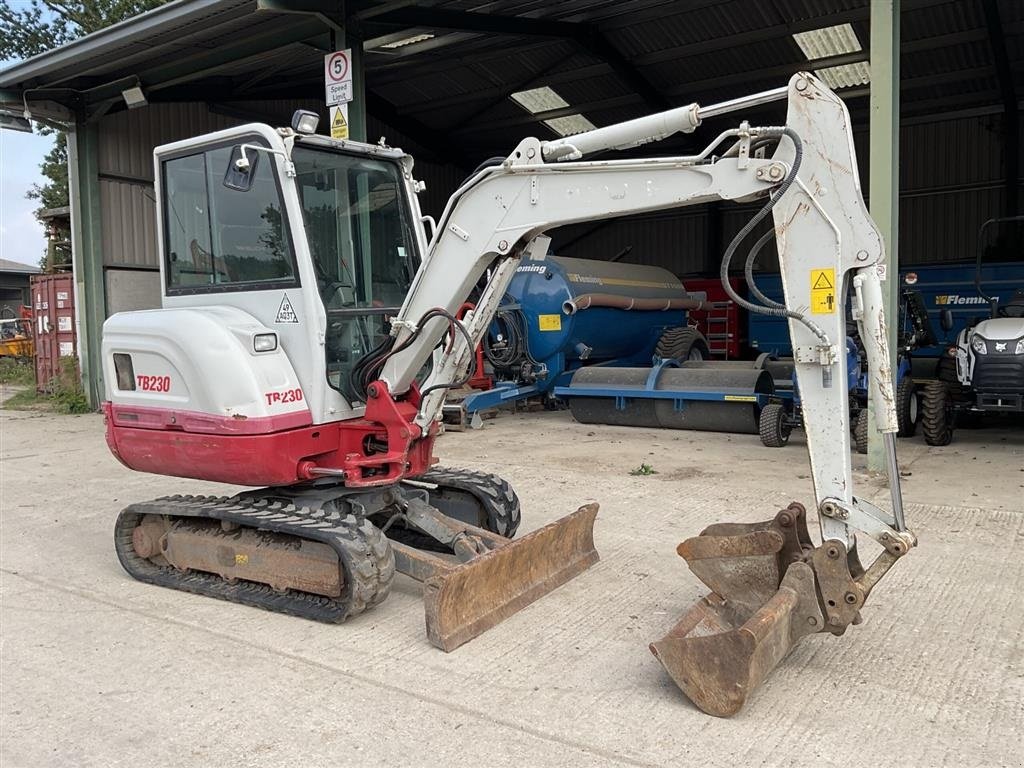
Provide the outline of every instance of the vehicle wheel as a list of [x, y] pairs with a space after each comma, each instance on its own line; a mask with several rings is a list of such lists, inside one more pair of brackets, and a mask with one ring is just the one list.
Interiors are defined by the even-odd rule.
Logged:
[[947, 446], [952, 441], [953, 429], [951, 415], [952, 399], [949, 387], [945, 381], [930, 381], [925, 385], [921, 398], [921, 407], [922, 415], [921, 422], [926, 444], [934, 446]]
[[854, 432], [854, 444], [856, 451], [860, 454], [868, 454], [868, 449], [869, 415], [867, 407], [858, 411]]
[[689, 361], [703, 361], [710, 357], [708, 343], [704, 336], [697, 330], [691, 327], [676, 327], [666, 329], [661, 335], [655, 348], [655, 355], [664, 359], [674, 359], [680, 362]]
[[937, 379], [951, 385], [959, 385], [956, 370], [956, 360], [947, 354], [943, 354], [937, 359], [935, 375]]
[[759, 419], [759, 432], [762, 443], [766, 446], [776, 448], [786, 446], [791, 432], [791, 427], [788, 422], [785, 408], [779, 403], [770, 403], [762, 409]]
[[918, 395], [914, 381], [907, 375], [899, 382], [896, 393], [896, 403], [898, 430], [898, 437], [912, 437], [916, 432], [919, 407]]

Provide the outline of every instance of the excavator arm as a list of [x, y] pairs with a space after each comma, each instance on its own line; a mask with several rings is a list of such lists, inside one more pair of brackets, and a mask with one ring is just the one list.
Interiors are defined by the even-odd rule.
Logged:
[[[568, 224], [726, 200], [768, 201], [741, 236], [769, 214], [773, 214], [786, 302], [766, 309], [789, 320], [818, 506], [823, 516], [823, 536], [852, 546], [851, 527], [883, 542], [883, 535], [906, 542], [897, 472], [891, 473], [893, 515], [854, 497], [850, 456], [850, 418], [847, 406], [845, 340], [847, 294], [867, 352], [877, 424], [894, 464], [895, 402], [881, 290], [885, 269], [884, 245], [861, 197], [849, 115], [842, 101], [811, 74], [798, 74], [786, 87], [706, 108], [695, 104], [551, 142], [525, 139], [503, 163], [483, 169], [467, 180], [451, 197], [393, 328], [393, 352], [382, 367], [380, 379], [394, 397], [406, 393], [452, 323], [451, 319], [492, 264], [485, 290], [465, 323], [466, 336], [456, 334], [422, 387], [423, 398], [414, 422], [425, 432], [440, 416], [446, 387], [466, 374], [473, 349], [487, 329], [516, 269], [525, 260], [543, 260], [547, 249], [546, 231]], [[752, 127], [746, 123], [721, 133], [698, 155], [624, 160], [581, 160], [585, 154], [646, 144], [676, 132], [692, 132], [706, 115], [714, 116], [785, 98], [789, 105], [786, 127]], [[753, 157], [751, 147], [769, 141], [777, 147], [771, 158]], [[438, 307], [446, 313], [420, 322]], [[740, 298], [753, 312], [765, 309]]]
[[[862, 200], [849, 115], [843, 102], [814, 76], [801, 72], [784, 88], [705, 108], [695, 104], [556, 141], [524, 140], [503, 163], [476, 172], [452, 197], [438, 223], [425, 258], [393, 328], [393, 352], [380, 369], [380, 384], [400, 399], [448, 330], [452, 337], [424, 385], [415, 423], [425, 435], [440, 415], [446, 388], [461, 379], [518, 266], [525, 259], [544, 259], [547, 249], [546, 231], [568, 224], [725, 200], [765, 200], [764, 205], [730, 245], [721, 268], [726, 278], [739, 245], [760, 221], [772, 215], [785, 294], [785, 303], [755, 304], [734, 294], [733, 298], [751, 310], [788, 318], [803, 409], [822, 544], [816, 548], [807, 534], [804, 508], [796, 503], [764, 523], [718, 524], [680, 545], [679, 552], [712, 591], [651, 649], [690, 698], [709, 713], [726, 716], [739, 710], [750, 692], [804, 635], [825, 631], [838, 634], [860, 619], [859, 610], [876, 582], [917, 542], [904, 523], [895, 450], [896, 411], [881, 284], [885, 276], [884, 244]], [[855, 495], [850, 456], [850, 421], [843, 350], [848, 302], [865, 347], [877, 424], [888, 454], [891, 513]], [[754, 127], [745, 122], [718, 135], [699, 155], [594, 161], [587, 155], [646, 144], [677, 132], [692, 132], [703, 119], [782, 99], [789, 100], [786, 126]], [[453, 315], [489, 267], [489, 278], [475, 310], [456, 334]], [[882, 551], [868, 568], [861, 566], [855, 533], [875, 539]], [[755, 157], [757, 147], [774, 145], [771, 158]]]

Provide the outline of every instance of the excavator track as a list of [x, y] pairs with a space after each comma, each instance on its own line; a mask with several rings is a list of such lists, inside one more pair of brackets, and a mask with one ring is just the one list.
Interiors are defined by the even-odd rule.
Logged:
[[511, 539], [518, 529], [521, 519], [520, 501], [509, 483], [498, 475], [458, 468], [435, 467], [414, 479], [438, 485], [438, 490], [429, 492], [431, 504], [451, 515], [446, 509], [445, 498], [446, 494], [462, 492], [475, 498], [486, 519], [477, 521], [469, 520], [465, 521]]
[[[395, 570], [394, 554], [386, 537], [369, 520], [335, 511], [311, 510], [278, 501], [179, 495], [131, 505], [121, 512], [115, 525], [115, 548], [121, 564], [130, 575], [139, 581], [323, 622], [340, 623], [383, 601], [389, 593]], [[279, 590], [267, 584], [238, 578], [229, 580], [213, 573], [192, 569], [180, 570], [169, 564], [160, 564], [137, 553], [133, 537], [136, 529], [149, 515], [174, 520], [216, 520], [225, 525], [290, 536], [325, 544], [334, 550], [342, 567], [343, 578], [339, 596], [331, 597], [293, 589]]]

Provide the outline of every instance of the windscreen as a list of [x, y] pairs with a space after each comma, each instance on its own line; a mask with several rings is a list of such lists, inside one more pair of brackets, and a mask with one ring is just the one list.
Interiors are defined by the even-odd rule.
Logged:
[[293, 152], [297, 187], [318, 288], [329, 318], [326, 345], [328, 382], [351, 401], [357, 399], [348, 378], [356, 361], [385, 338], [389, 330], [385, 319], [398, 313], [418, 267], [419, 257], [398, 163], [298, 145]]

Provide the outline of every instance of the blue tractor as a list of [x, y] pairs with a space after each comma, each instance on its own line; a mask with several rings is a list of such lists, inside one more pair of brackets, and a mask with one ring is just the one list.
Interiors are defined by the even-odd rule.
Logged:
[[[900, 437], [909, 437], [915, 435], [919, 414], [919, 395], [911, 371], [911, 360], [914, 350], [936, 344], [936, 340], [922, 296], [917, 290], [902, 288], [900, 307], [902, 320], [898, 341], [898, 357], [896, 373], [896, 406]], [[758, 423], [762, 443], [769, 447], [781, 447], [787, 444], [792, 429], [802, 427], [802, 416], [798, 386], [794, 377], [788, 387], [776, 381], [776, 398], [762, 409]], [[846, 338], [847, 370], [847, 382], [854, 446], [859, 453], [867, 453], [869, 428], [867, 404], [868, 390], [868, 372], [865, 368], [863, 350], [856, 337], [851, 335]]]

